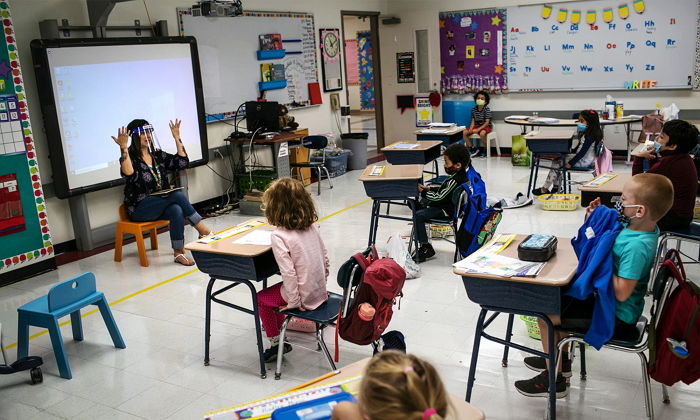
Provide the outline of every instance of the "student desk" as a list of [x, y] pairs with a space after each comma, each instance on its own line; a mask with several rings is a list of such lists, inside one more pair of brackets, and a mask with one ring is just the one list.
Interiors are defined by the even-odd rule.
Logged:
[[[556, 168], [552, 166], [545, 166], [540, 163], [541, 155], [559, 155], [563, 163], [565, 155], [570, 152], [574, 135], [574, 131], [569, 129], [561, 129], [557, 130], [548, 130], [532, 131], [524, 135], [528, 149], [532, 152], [532, 160], [528, 182], [527, 195], [529, 197], [533, 188], [536, 186], [538, 172], [539, 168], [552, 169], [561, 170], [566, 175], [566, 167]], [[566, 191], [566, 176], [564, 177], [564, 187]]]
[[[361, 377], [370, 358], [364, 359], [343, 367], [338, 370], [338, 374], [328, 377], [324, 375], [309, 381], [296, 389], [294, 388], [281, 394], [274, 396], [266, 397], [256, 401], [264, 403], [269, 402], [279, 407], [291, 405], [291, 401], [284, 401], [284, 394], [300, 390], [315, 388], [325, 385], [331, 385], [335, 383], [356, 377], [356, 380], [348, 383], [348, 391], [356, 396], [359, 391]], [[483, 420], [485, 417], [482, 411], [469, 403], [451, 394], [448, 394], [453, 408], [446, 416], [446, 420]], [[204, 416], [204, 420], [232, 420], [236, 418], [235, 412], [255, 404], [257, 402], [249, 402], [228, 409], [215, 411]], [[269, 407], [266, 411], [272, 411], [275, 407]]]
[[[587, 207], [589, 203], [599, 196], [602, 204], [608, 207], [613, 207], [615, 202], [618, 201], [622, 193], [622, 188], [624, 184], [632, 178], [632, 174], [626, 173], [624, 174], [616, 174], [616, 176], [603, 184], [596, 187], [594, 186], [587, 186], [584, 184], [579, 186], [579, 190], [581, 191], [581, 203], [582, 207]], [[588, 182], [596, 180], [606, 174], [602, 174]]]
[[[379, 218], [411, 221], [415, 227], [415, 218], [416, 206], [419, 194], [418, 187], [423, 177], [423, 165], [416, 164], [408, 165], [386, 165], [381, 175], [375, 176], [369, 175], [373, 167], [382, 165], [369, 165], [358, 179], [363, 183], [367, 196], [373, 199], [368, 245], [375, 244]], [[380, 205], [386, 203], [388, 207], [391, 203], [408, 206], [411, 210], [412, 217], [410, 218], [380, 214]], [[417, 250], [418, 246], [417, 239], [413, 233], [411, 243], [415, 243]]]
[[[200, 271], [210, 276], [205, 298], [205, 347], [204, 362], [205, 366], [209, 364], [209, 354], [211, 311], [211, 303], [214, 302], [249, 314], [254, 317], [260, 365], [260, 378], [266, 378], [266, 371], [263, 356], [263, 344], [254, 282], [263, 281], [263, 288], [266, 287], [267, 278], [278, 273], [278, 267], [270, 245], [237, 244], [232, 242], [246, 235], [255, 229], [270, 229], [270, 225], [262, 225], [255, 228], [218, 241], [206, 244], [195, 242], [188, 243], [185, 248], [191, 251]], [[216, 296], [241, 284], [245, 285], [250, 290], [252, 301], [252, 309], [240, 306], [221, 299]], [[217, 280], [231, 283], [216, 290], [212, 290]], [[245, 221], [241, 225], [259, 221], [266, 222], [266, 220], [258, 218]]]
[[[434, 162], [434, 171], [425, 171], [423, 172], [438, 176], [438, 167], [437, 160], [440, 156], [442, 142], [438, 140], [426, 140], [420, 141], [396, 142], [381, 149], [387, 161], [391, 164], [395, 165], [418, 164], [425, 165], [431, 162]], [[414, 146], [411, 148], [401, 148], [408, 145]]]
[[[506, 367], [509, 346], [541, 357], [549, 358], [551, 365], [556, 365], [556, 347], [554, 343], [554, 328], [546, 314], [559, 314], [561, 307], [560, 288], [569, 284], [577, 270], [577, 258], [568, 238], [558, 238], [558, 247], [554, 256], [549, 260], [536, 277], [505, 277], [475, 273], [467, 273], [455, 267], [454, 273], [461, 276], [469, 299], [482, 307], [477, 322], [466, 392], [466, 401], [470, 401], [474, 382], [480, 342], [482, 337], [505, 346], [502, 366]], [[548, 326], [549, 354], [512, 342], [511, 341], [513, 318], [515, 314], [534, 316], [544, 320]], [[510, 314], [505, 338], [494, 337], [484, 331], [501, 312]], [[550, 370], [549, 419], [555, 420], [556, 412], [555, 371]], [[517, 235], [508, 247], [499, 254], [508, 257], [517, 258], [517, 247], [527, 235]], [[489, 311], [494, 313], [486, 320], [486, 316]]]
[[[558, 128], [565, 127], [576, 127], [577, 120], [573, 119], [560, 119], [558, 123], [550, 123], [520, 119], [508, 119], [508, 118], [503, 121], [508, 124], [517, 125], [521, 126], [521, 134], [526, 134], [528, 127], [532, 130], [536, 127], [554, 127]], [[606, 126], [623, 124], [624, 126], [627, 143], [627, 162], [630, 162], [630, 147], [635, 140], [633, 138], [633, 132], [631, 125], [642, 121], [642, 117], [636, 117], [632, 118], [628, 117], [625, 117], [612, 120], [600, 119], [601, 128], [604, 130]]]
[[443, 146], [447, 147], [452, 144], [463, 140], [463, 133], [466, 127], [462, 126], [457, 126], [443, 132], [431, 132], [426, 129], [417, 130], [414, 132], [417, 136], [417, 140], [421, 141], [428, 140], [438, 140], [442, 141]]

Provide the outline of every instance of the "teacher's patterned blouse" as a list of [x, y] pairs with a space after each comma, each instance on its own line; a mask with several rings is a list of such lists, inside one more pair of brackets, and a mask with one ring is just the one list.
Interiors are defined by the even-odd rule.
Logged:
[[161, 150], [157, 150], [153, 155], [153, 160], [155, 168], [150, 167], [143, 159], [131, 156], [134, 172], [130, 175], [126, 175], [120, 170], [121, 175], [126, 181], [124, 192], [124, 203], [126, 208], [127, 214], [131, 217], [137, 205], [150, 194], [156, 191], [170, 188], [169, 182], [167, 176], [167, 171], [175, 171], [187, 168], [189, 161], [187, 156], [183, 157], [175, 154], [171, 154]]

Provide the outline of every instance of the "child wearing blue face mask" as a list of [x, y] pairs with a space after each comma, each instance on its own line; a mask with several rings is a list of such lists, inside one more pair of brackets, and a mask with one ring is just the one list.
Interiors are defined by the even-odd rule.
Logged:
[[[565, 158], [565, 163], [560, 159], [553, 160], [552, 165], [553, 168], [559, 168], [563, 165], [567, 168], [589, 168], [593, 166], [596, 157], [602, 149], [603, 135], [597, 111], [589, 109], [580, 112], [577, 123], [578, 137], [578, 144], [573, 149]], [[555, 193], [559, 191], [558, 179], [559, 171], [551, 169], [543, 186], [535, 189], [531, 192], [537, 196], [550, 193]]]
[[463, 135], [465, 143], [469, 148], [471, 157], [479, 155], [480, 151], [478, 147], [473, 146], [469, 138], [470, 135], [477, 134], [480, 136], [480, 145], [487, 145], [486, 139], [488, 134], [492, 131], [492, 113], [488, 105], [490, 102], [490, 97], [487, 91], [478, 91], [474, 96], [474, 98], [476, 105], [472, 110], [470, 127], [465, 130]]

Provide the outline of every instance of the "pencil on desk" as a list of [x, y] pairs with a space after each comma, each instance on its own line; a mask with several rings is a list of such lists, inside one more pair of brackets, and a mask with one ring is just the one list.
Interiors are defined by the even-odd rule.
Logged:
[[287, 392], [291, 392], [308, 387], [309, 386], [322, 381], [329, 378], [341, 373], [341, 370], [338, 369], [316, 378], [289, 389]]

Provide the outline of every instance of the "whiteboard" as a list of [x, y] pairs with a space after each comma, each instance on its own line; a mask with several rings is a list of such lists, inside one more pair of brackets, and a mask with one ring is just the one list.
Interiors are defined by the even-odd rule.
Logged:
[[[507, 16], [508, 30], [508, 82], [510, 91], [557, 90], [609, 90], [629, 88], [632, 81], [654, 80], [657, 88], [674, 89], [691, 87], [695, 64], [696, 44], [696, 29], [698, 21], [698, 0], [644, 0], [645, 10], [640, 14], [634, 11], [632, 1], [595, 0], [553, 4], [550, 18], [543, 19], [543, 5], [509, 7]], [[594, 27], [585, 23], [588, 10], [597, 11]], [[581, 22], [577, 27], [570, 22], [575, 9], [581, 12]], [[622, 4], [628, 6], [628, 18], [622, 19], [618, 7]], [[603, 10], [612, 8], [612, 21], [605, 24]], [[558, 23], [560, 9], [567, 9], [566, 23]]]
[[[265, 99], [288, 105], [293, 103], [309, 105], [308, 83], [318, 82], [318, 75], [315, 48], [315, 32], [313, 15], [304, 13], [246, 12], [242, 15], [234, 17], [214, 17], [192, 16], [188, 9], [178, 9], [180, 24], [180, 34], [194, 36], [197, 40], [204, 95], [205, 111], [209, 114], [223, 114], [235, 112], [240, 104], [259, 98], [258, 84], [261, 80], [260, 63], [285, 64], [286, 88], [266, 91]], [[258, 61], [256, 53], [259, 48], [259, 34], [277, 33], [281, 34], [286, 55], [282, 59]]]

